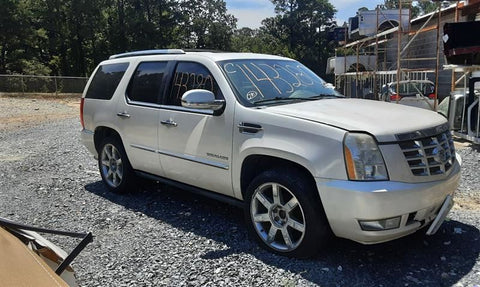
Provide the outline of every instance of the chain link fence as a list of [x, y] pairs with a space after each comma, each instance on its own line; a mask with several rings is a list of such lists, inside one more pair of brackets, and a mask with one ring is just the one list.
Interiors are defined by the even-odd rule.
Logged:
[[83, 91], [88, 79], [87, 77], [71, 77], [49, 76], [18, 75], [17, 75], [0, 75], [0, 93], [36, 93], [59, 94], [81, 94]]

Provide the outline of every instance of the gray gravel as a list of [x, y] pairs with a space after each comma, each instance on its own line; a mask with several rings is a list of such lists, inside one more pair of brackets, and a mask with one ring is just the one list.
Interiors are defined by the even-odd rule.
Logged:
[[[464, 160], [462, 183], [457, 193], [463, 204], [456, 206], [438, 233], [431, 238], [418, 234], [380, 245], [366, 246], [337, 238], [324, 253], [310, 260], [295, 260], [275, 255], [260, 249], [254, 241], [248, 238], [241, 210], [182, 191], [147, 183], [141, 192], [119, 195], [109, 193], [100, 180], [95, 161], [79, 141], [80, 126], [76, 118], [49, 122], [35, 127], [0, 132], [0, 216], [21, 222], [45, 227], [77, 231], [93, 231], [95, 241], [87, 247], [74, 262], [79, 282], [83, 286], [346, 286], [480, 286], [480, 216], [478, 196], [480, 189], [479, 173], [480, 165], [479, 149], [467, 146], [459, 150]], [[67, 250], [72, 249], [74, 240], [48, 236]]]

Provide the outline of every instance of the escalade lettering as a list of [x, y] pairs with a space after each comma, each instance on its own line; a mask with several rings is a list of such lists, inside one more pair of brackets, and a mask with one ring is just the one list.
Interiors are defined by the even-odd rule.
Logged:
[[221, 159], [227, 161], [228, 161], [229, 158], [226, 156], [219, 155], [211, 153], [207, 153], [206, 152], [207, 156], [212, 157], [219, 159]]

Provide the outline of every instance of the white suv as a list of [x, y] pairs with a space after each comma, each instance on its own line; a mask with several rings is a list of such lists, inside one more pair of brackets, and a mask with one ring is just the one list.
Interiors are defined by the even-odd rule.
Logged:
[[181, 50], [151, 50], [114, 55], [99, 65], [89, 80], [81, 101], [82, 141], [98, 161], [100, 173], [107, 187], [114, 192], [124, 192], [134, 188], [135, 179], [140, 176], [172, 184], [244, 207], [248, 229], [264, 247], [277, 253], [298, 257], [313, 256], [327, 241], [330, 234], [366, 244], [383, 242], [404, 236], [428, 225], [427, 235], [436, 232], [452, 205], [452, 197], [460, 179], [460, 165], [445, 118], [433, 112], [381, 102], [345, 98], [299, 62], [283, 57], [245, 53], [185, 52]]

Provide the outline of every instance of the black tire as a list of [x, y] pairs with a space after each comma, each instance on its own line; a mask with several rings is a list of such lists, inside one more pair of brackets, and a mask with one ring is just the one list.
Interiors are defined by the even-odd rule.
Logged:
[[102, 140], [98, 156], [98, 165], [101, 176], [104, 183], [110, 191], [117, 193], [125, 193], [134, 189], [136, 178], [135, 174], [126, 155], [123, 145], [117, 137], [107, 137]]
[[[290, 257], [303, 258], [315, 256], [328, 242], [331, 235], [331, 231], [315, 185], [306, 175], [297, 170], [272, 169], [259, 174], [250, 184], [246, 192], [244, 209], [247, 228], [249, 232], [259, 243], [264, 248], [278, 254]], [[274, 193], [279, 194], [275, 198]]]

